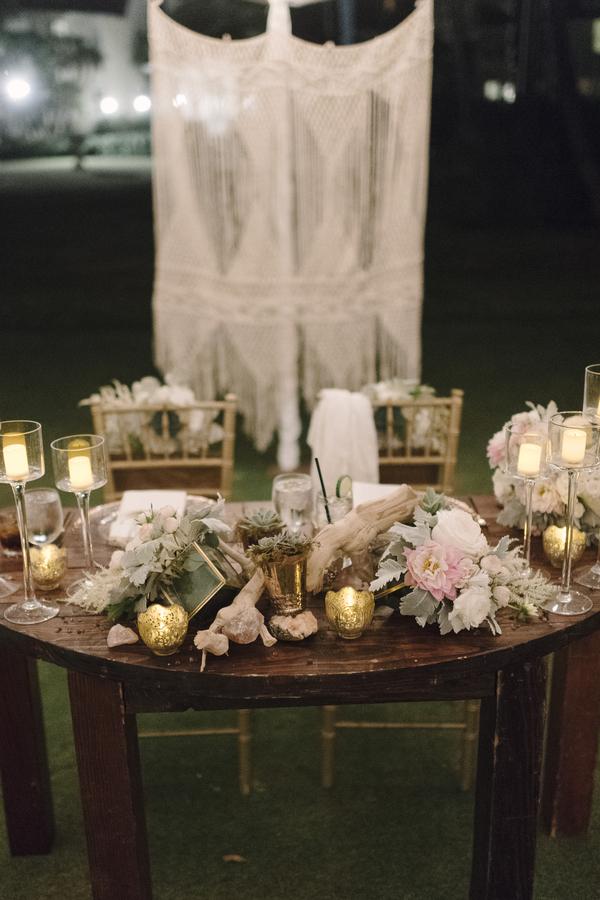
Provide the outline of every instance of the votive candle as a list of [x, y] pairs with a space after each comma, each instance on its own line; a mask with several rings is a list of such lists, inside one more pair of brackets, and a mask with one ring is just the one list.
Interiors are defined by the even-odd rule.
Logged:
[[587, 439], [586, 431], [573, 427], [564, 429], [562, 438], [561, 451], [562, 461], [568, 465], [578, 466], [582, 464], [585, 458]]
[[525, 477], [536, 477], [540, 473], [542, 446], [537, 443], [523, 442], [519, 448], [517, 467], [518, 474]]
[[69, 477], [73, 491], [84, 491], [92, 488], [94, 481], [91, 465], [91, 461], [89, 455], [79, 455], [68, 458]]
[[16, 433], [10, 434], [4, 435], [3, 442], [3, 454], [6, 477], [11, 480], [17, 481], [21, 481], [29, 475], [29, 465], [24, 435]]

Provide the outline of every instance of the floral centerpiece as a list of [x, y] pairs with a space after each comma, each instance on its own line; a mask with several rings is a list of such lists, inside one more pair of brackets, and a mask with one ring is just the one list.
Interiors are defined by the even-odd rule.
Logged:
[[399, 608], [401, 615], [414, 616], [421, 626], [438, 623], [441, 635], [473, 629], [486, 623], [494, 635], [502, 632], [496, 616], [504, 608], [512, 610], [518, 619], [526, 621], [539, 614], [539, 608], [550, 596], [553, 588], [541, 573], [530, 573], [518, 547], [511, 547], [511, 540], [505, 536], [493, 547], [489, 545], [479, 525], [470, 513], [453, 506], [446, 497], [429, 490], [424, 495], [414, 512], [414, 525], [397, 523], [389, 530], [393, 539], [382, 556], [376, 576], [370, 587], [375, 593], [395, 581], [403, 582], [405, 587]]
[[[487, 444], [487, 456], [493, 472], [492, 480], [495, 495], [502, 509], [497, 519], [498, 523], [507, 527], [523, 528], [526, 516], [525, 485], [523, 479], [514, 478], [503, 471], [506, 450], [504, 429], [509, 423], [525, 432], [547, 426], [549, 419], [558, 411], [556, 403], [552, 401], [546, 407], [528, 402], [526, 411], [514, 414], [501, 430], [495, 433]], [[541, 533], [550, 525], [565, 526], [568, 480], [566, 471], [557, 470], [536, 481], [533, 493], [532, 505], [533, 515], [532, 525], [534, 533]], [[600, 526], [600, 473], [595, 471], [581, 472], [579, 482], [574, 525], [591, 536]]]
[[225, 501], [197, 508], [193, 514], [178, 517], [173, 506], [166, 506], [157, 511], [151, 509], [135, 518], [139, 528], [136, 536], [121, 550], [114, 551], [109, 566], [89, 576], [89, 582], [73, 596], [71, 601], [95, 613], [105, 612], [113, 621], [127, 618], [145, 610], [148, 604], [177, 590], [177, 581], [204, 563], [193, 550], [194, 542], [215, 549], [219, 543], [219, 534], [228, 534], [229, 528], [220, 518]]

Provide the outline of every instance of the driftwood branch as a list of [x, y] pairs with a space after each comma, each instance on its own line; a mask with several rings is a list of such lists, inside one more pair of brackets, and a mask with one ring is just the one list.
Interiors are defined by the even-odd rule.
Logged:
[[363, 503], [350, 512], [342, 519], [323, 528], [316, 537], [315, 546], [308, 558], [307, 587], [310, 592], [321, 591], [324, 573], [334, 559], [342, 555], [348, 556], [366, 550], [378, 535], [385, 532], [396, 522], [404, 520], [412, 514], [417, 502], [417, 493], [407, 485], [402, 485], [388, 497]]

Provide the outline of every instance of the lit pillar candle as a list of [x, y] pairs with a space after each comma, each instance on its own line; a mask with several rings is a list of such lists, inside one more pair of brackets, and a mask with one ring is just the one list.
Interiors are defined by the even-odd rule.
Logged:
[[574, 428], [566, 428], [563, 433], [561, 451], [562, 460], [565, 464], [577, 466], [583, 463], [585, 456], [587, 440], [586, 431], [580, 429]]
[[540, 470], [542, 446], [535, 443], [522, 442], [519, 448], [517, 467], [518, 474], [525, 477], [534, 477], [539, 475]]
[[29, 466], [24, 434], [6, 434], [3, 439], [3, 454], [6, 477], [11, 480], [21, 480], [29, 475]]
[[93, 486], [94, 480], [91, 465], [91, 461], [89, 455], [79, 455], [70, 457], [68, 461], [69, 477], [72, 489], [76, 491], [81, 491], [89, 489]]

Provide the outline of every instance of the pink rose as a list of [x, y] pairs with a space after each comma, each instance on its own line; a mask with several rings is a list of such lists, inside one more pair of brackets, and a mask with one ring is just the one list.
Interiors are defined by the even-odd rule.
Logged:
[[163, 525], [164, 532], [168, 534], [173, 534], [178, 529], [179, 525], [178, 520], [174, 517], [169, 517], [164, 520]]
[[432, 594], [435, 599], [439, 601], [445, 598], [453, 600], [457, 597], [457, 588], [462, 581], [471, 565], [471, 560], [464, 557], [462, 553], [454, 548], [448, 546], [444, 547], [432, 541], [428, 541], [414, 549], [405, 550], [408, 572], [405, 578], [406, 584], [415, 586]]

